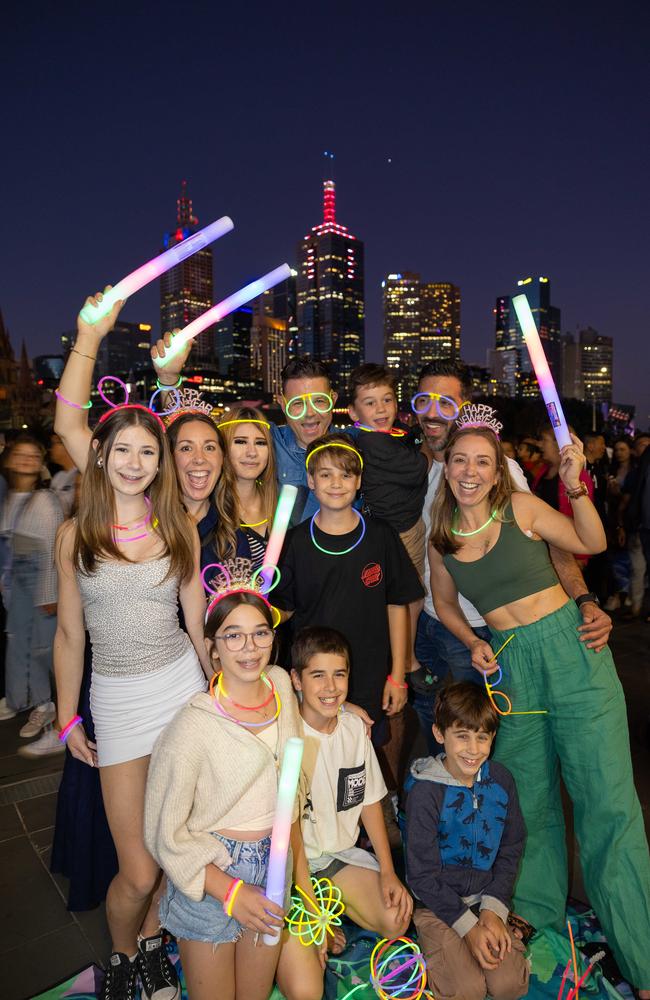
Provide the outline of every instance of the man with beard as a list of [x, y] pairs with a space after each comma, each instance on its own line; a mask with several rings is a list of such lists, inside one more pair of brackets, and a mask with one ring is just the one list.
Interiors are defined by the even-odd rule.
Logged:
[[[426, 363], [420, 372], [418, 390], [421, 395], [414, 408], [420, 428], [422, 448], [432, 456], [423, 514], [428, 540], [431, 530], [430, 508], [443, 471], [445, 448], [456, 425], [455, 420], [463, 404], [470, 399], [471, 387], [466, 369], [457, 361], [439, 360]], [[482, 675], [473, 668], [468, 650], [438, 619], [432, 599], [430, 574], [426, 571], [424, 608], [419, 617], [414, 654], [422, 667], [407, 676], [414, 695], [413, 702], [433, 754], [443, 749], [434, 744], [431, 732], [435, 696], [444, 677], [450, 673], [454, 681], [472, 681], [478, 684], [484, 683]], [[595, 595], [589, 592], [581, 572], [573, 556], [550, 547], [551, 558], [561, 583], [568, 595], [576, 600], [584, 622], [579, 628], [580, 638], [590, 648], [599, 650], [606, 644], [612, 625], [610, 617], [601, 610]], [[460, 594], [461, 609], [478, 638], [490, 642], [490, 633], [480, 613]], [[517, 489], [529, 492], [529, 486], [519, 464], [508, 458], [510, 474]]]

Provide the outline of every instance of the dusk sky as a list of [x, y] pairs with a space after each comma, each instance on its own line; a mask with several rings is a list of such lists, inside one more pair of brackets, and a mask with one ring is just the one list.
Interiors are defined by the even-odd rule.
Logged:
[[[320, 219], [325, 150], [333, 150], [339, 220], [366, 242], [366, 358], [379, 359], [382, 351], [381, 278], [390, 271], [415, 270], [431, 281], [453, 281], [462, 287], [462, 357], [482, 365], [494, 338], [493, 308], [496, 295], [513, 292], [518, 276], [548, 275], [565, 331], [588, 325], [615, 339], [615, 401], [636, 403], [638, 424], [650, 425], [648, 235], [648, 138], [650, 17], [646, 3], [448, 3], [206, 4], [160, 2], [156, 4], [15, 4], [3, 18], [3, 257], [0, 305], [16, 350], [24, 337], [30, 355], [59, 350], [58, 334], [71, 328], [86, 294], [125, 275], [160, 250], [163, 231], [173, 228], [180, 182], [185, 177], [201, 224], [228, 213], [236, 231], [215, 244], [215, 291], [218, 298], [285, 260], [295, 263], [296, 243]], [[157, 284], [130, 300], [123, 318], [159, 324]]]

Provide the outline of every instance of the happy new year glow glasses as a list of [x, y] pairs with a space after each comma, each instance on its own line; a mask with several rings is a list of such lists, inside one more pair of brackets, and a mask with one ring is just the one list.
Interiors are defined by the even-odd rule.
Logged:
[[411, 407], [413, 412], [419, 416], [428, 414], [434, 404], [438, 415], [441, 419], [450, 421], [454, 420], [458, 417], [460, 409], [466, 404], [462, 403], [459, 407], [453, 399], [437, 393], [429, 392], [419, 392], [411, 399]]
[[313, 410], [321, 415], [331, 411], [333, 407], [333, 400], [331, 395], [326, 393], [316, 393], [312, 392], [295, 396], [288, 400], [283, 396], [285, 407], [286, 416], [293, 420], [300, 420], [306, 415], [308, 402]]
[[223, 635], [215, 635], [214, 639], [224, 641], [226, 648], [231, 652], [238, 652], [246, 648], [248, 638], [251, 637], [254, 645], [258, 648], [267, 648], [272, 645], [274, 638], [274, 633], [272, 629], [268, 628], [260, 628], [251, 632], [235, 631], [228, 632]]

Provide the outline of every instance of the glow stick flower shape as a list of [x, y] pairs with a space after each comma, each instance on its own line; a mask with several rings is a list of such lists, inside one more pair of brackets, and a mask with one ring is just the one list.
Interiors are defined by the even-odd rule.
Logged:
[[[277, 905], [283, 906], [287, 858], [290, 841], [290, 834], [304, 746], [304, 741], [296, 737], [290, 737], [285, 745], [279, 779], [276, 810], [272, 831], [269, 862], [266, 887], [266, 897]], [[281, 936], [279, 931], [263, 935], [264, 944], [275, 945]]]
[[189, 324], [173, 338], [170, 348], [166, 348], [165, 357], [157, 360], [157, 368], [164, 368], [170, 360], [177, 356], [189, 340], [193, 339], [206, 329], [249, 301], [288, 278], [292, 271], [286, 263], [245, 286], [208, 310]]
[[286, 483], [281, 490], [267, 547], [263, 566], [257, 571], [264, 582], [262, 592], [267, 593], [272, 589], [274, 577], [277, 570], [277, 577], [276, 584], [279, 580], [279, 572], [277, 566], [297, 495], [297, 487]]
[[295, 887], [300, 895], [291, 897], [291, 909], [285, 920], [290, 934], [297, 937], [304, 946], [314, 945], [321, 946], [327, 933], [334, 936], [332, 925], [341, 926], [341, 916], [345, 909], [340, 889], [332, 883], [329, 878], [323, 878], [312, 878], [313, 892], [318, 905], [297, 885]]
[[539, 386], [559, 448], [572, 443], [570, 434], [559, 397], [527, 298], [525, 294], [516, 295], [512, 300], [526, 344]]
[[[426, 962], [416, 942], [406, 936], [391, 940], [383, 939], [377, 943], [370, 957], [370, 983], [380, 1000], [419, 1000], [424, 996], [433, 1000], [433, 996], [426, 988]], [[367, 984], [361, 982], [342, 999], [346, 1000], [361, 988], [365, 988]], [[410, 952], [409, 956], [402, 960], [402, 956]]]
[[232, 230], [235, 226], [229, 217], [225, 216], [210, 224], [180, 243], [154, 258], [121, 280], [103, 295], [102, 301], [95, 306], [88, 304], [83, 307], [80, 313], [82, 319], [89, 324], [94, 324], [110, 313], [116, 302], [129, 297], [137, 291], [201, 249]]

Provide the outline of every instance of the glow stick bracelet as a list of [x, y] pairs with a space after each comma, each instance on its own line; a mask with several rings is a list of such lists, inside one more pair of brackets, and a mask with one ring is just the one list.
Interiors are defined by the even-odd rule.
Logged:
[[81, 715], [75, 715], [59, 733], [59, 738], [60, 742], [65, 743], [72, 729], [83, 722]]
[[289, 265], [285, 263], [229, 296], [194, 320], [174, 337], [170, 348], [165, 348], [165, 357], [157, 360], [156, 364], [158, 368], [163, 368], [175, 357], [180, 353], [189, 340], [193, 339], [206, 329], [252, 299], [260, 295], [289, 277], [291, 272]]
[[271, 589], [274, 577], [274, 571], [278, 564], [284, 540], [298, 492], [297, 487], [286, 483], [281, 490], [264, 558], [264, 563], [259, 572], [264, 583], [263, 588], [263, 593], [267, 593]]
[[[279, 780], [276, 809], [271, 838], [270, 854], [265, 894], [267, 898], [281, 907], [284, 903], [286, 867], [292, 821], [303, 753], [304, 741], [296, 737], [290, 737], [285, 745]], [[274, 945], [280, 940], [280, 930], [263, 935], [264, 944]]]
[[102, 301], [96, 306], [87, 303], [80, 311], [81, 319], [90, 324], [94, 324], [110, 313], [116, 302], [129, 297], [137, 291], [201, 249], [232, 230], [235, 226], [229, 217], [225, 216], [213, 222], [185, 240], [159, 255], [122, 279], [103, 295]]
[[555, 437], [560, 448], [572, 442], [570, 434], [559, 397], [527, 298], [525, 294], [516, 295], [512, 300], [523, 334], [540, 390], [544, 400]]

